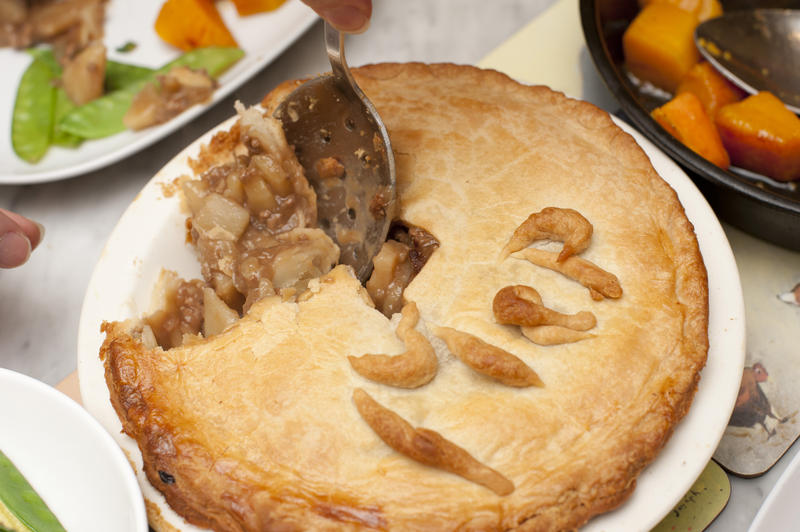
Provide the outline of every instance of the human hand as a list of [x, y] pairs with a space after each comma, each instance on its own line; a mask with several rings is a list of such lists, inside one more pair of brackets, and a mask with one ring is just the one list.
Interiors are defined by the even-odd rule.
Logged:
[[364, 31], [368, 28], [372, 10], [372, 0], [303, 0], [303, 2], [313, 9], [319, 15], [337, 29], [342, 32], [355, 33], [360, 33]]
[[0, 268], [13, 268], [21, 265], [27, 261], [32, 250], [37, 247], [44, 235], [44, 229], [41, 225], [15, 213], [0, 208]]

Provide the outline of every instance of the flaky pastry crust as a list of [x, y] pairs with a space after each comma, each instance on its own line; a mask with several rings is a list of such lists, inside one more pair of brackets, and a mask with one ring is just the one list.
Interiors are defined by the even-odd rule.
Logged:
[[[383, 64], [357, 69], [355, 76], [387, 124], [396, 157], [400, 218], [433, 234], [441, 244], [405, 291], [405, 300], [415, 302], [426, 327], [448, 327], [470, 334], [519, 358], [541, 377], [544, 387], [512, 388], [471, 370], [431, 337], [439, 362], [437, 377], [419, 389], [402, 390], [371, 382], [354, 372], [346, 357], [366, 353], [401, 354], [405, 348], [388, 320], [373, 308], [361, 287], [342, 266], [311, 285], [312, 294], [295, 303], [269, 297], [256, 303], [246, 316], [223, 333], [199, 343], [166, 351], [142, 346], [134, 323], [109, 323], [101, 352], [112, 402], [127, 433], [138, 442], [148, 479], [189, 522], [217, 530], [571, 530], [626, 500], [639, 474], [656, 456], [690, 406], [707, 355], [707, 278], [694, 233], [673, 190], [656, 174], [642, 150], [599, 109], [539, 86], [524, 86], [499, 73], [457, 65]], [[584, 288], [561, 274], [519, 259], [496, 260], [512, 233], [531, 214], [547, 207], [572, 208], [594, 226], [591, 243], [580, 256], [615, 274], [625, 291], [619, 299], [590, 300]], [[388, 447], [360, 416], [351, 398], [359, 388], [409, 423], [435, 431], [514, 483], [511, 494], [501, 495], [459, 476], [412, 460]], [[519, 327], [497, 324], [492, 313], [492, 298], [502, 288], [514, 285], [534, 286], [559, 312], [589, 311], [598, 318], [591, 337], [575, 343], [540, 347], [523, 336]], [[297, 82], [280, 85], [262, 102], [269, 111]]]

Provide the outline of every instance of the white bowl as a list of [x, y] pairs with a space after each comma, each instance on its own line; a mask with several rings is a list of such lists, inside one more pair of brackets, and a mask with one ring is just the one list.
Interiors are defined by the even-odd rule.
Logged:
[[52, 387], [25, 375], [0, 368], [0, 448], [22, 473], [67, 530], [86, 532], [148, 532], [148, 526], [144, 503], [132, 466], [111, 436], [77, 403]]

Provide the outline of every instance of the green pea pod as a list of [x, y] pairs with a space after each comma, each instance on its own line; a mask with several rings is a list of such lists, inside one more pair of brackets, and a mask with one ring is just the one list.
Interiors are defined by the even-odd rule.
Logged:
[[233, 47], [206, 47], [193, 50], [186, 53], [157, 70], [157, 74], [165, 73], [175, 66], [186, 66], [195, 70], [204, 69], [211, 77], [216, 78], [242, 57], [244, 53], [241, 49]]
[[147, 83], [156, 79], [158, 75], [166, 73], [175, 66], [185, 66], [195, 69], [205, 69], [210, 76], [216, 77], [241, 58], [245, 52], [237, 48], [227, 47], [208, 47], [193, 50], [184, 54], [153, 72], [147, 77], [134, 82], [121, 89], [112, 92], [79, 107], [70, 112], [60, 120], [59, 127], [64, 131], [89, 139], [103, 138], [126, 130], [123, 119], [135, 96]]
[[145, 79], [150, 79], [155, 69], [108, 60], [106, 64], [106, 68], [104, 84], [106, 93], [122, 89], [138, 81]]
[[130, 106], [136, 93], [145, 85], [147, 81], [140, 81], [132, 84], [123, 89], [112, 92], [76, 108], [65, 115], [60, 121], [58, 125], [61, 130], [88, 139], [103, 138], [120, 132], [126, 129], [123, 123], [123, 117]]
[[59, 119], [76, 107], [69, 98], [63, 88], [57, 85], [54, 81], [61, 77], [62, 70], [53, 53], [52, 50], [44, 48], [32, 48], [27, 51], [37, 60], [41, 61], [47, 65], [51, 73], [51, 82], [54, 87], [53, 116], [52, 121], [51, 144], [67, 147], [74, 147], [82, 143], [82, 138], [63, 131], [58, 127]]
[[28, 54], [37, 59], [43, 60], [56, 72], [60, 75], [61, 68], [57, 61], [53, 52], [51, 48], [45, 48], [39, 47], [37, 48], [29, 48], [25, 50]]
[[12, 146], [16, 154], [25, 161], [34, 163], [38, 161], [44, 156], [51, 144], [53, 124], [53, 116], [55, 101], [55, 88], [52, 83], [53, 76], [51, 66], [46, 58], [41, 57], [38, 53], [34, 53], [34, 59], [23, 74], [18, 87], [12, 115], [11, 136]]
[[59, 126], [60, 120], [67, 114], [77, 107], [69, 98], [63, 88], [57, 87], [55, 93], [54, 118], [53, 123], [52, 144], [65, 147], [75, 147], [79, 145], [83, 142], [83, 138], [65, 131]]
[[45, 503], [6, 455], [0, 450], [0, 530], [6, 529], [21, 532], [66, 532], [61, 524]]

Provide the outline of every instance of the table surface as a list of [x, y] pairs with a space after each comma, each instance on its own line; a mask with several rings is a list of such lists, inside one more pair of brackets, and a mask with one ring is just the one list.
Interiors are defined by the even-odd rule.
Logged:
[[[227, 98], [183, 128], [153, 146], [114, 165], [67, 180], [28, 186], [0, 186], [0, 205], [36, 220], [46, 226], [46, 238], [23, 268], [0, 271], [0, 365], [32, 376], [55, 386], [76, 369], [77, 330], [83, 297], [90, 277], [110, 233], [126, 207], [157, 170], [194, 139], [232, 114], [234, 100], [253, 105], [279, 81], [312, 75], [329, 69], [323, 49], [321, 24], [317, 23], [270, 65]], [[347, 54], [350, 65], [387, 61], [449, 62], [475, 64], [552, 5], [555, 0], [402, 0], [375, 0], [371, 30], [347, 40]], [[708, 529], [715, 532], [747, 530], [767, 494], [799, 448], [794, 445], [768, 473], [753, 479], [731, 477], [731, 498], [727, 507]], [[591, 87], [590, 95], [583, 96], [609, 111], [613, 101], [599, 80], [584, 49], [578, 62], [585, 86]], [[531, 50], [531, 54], [554, 52]]]

